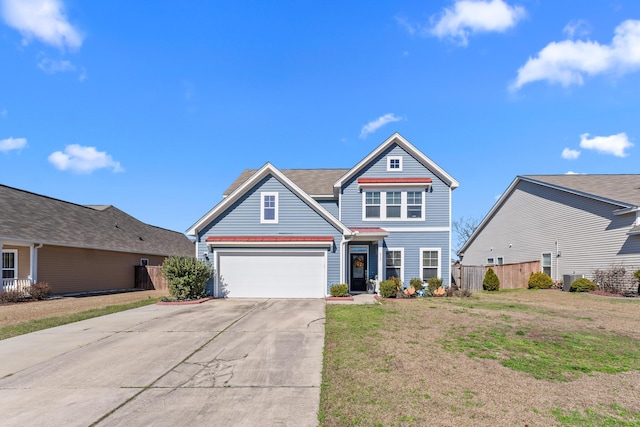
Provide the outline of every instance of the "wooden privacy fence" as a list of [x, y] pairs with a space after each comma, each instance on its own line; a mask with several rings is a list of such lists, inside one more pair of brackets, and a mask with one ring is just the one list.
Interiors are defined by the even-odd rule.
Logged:
[[169, 290], [169, 285], [167, 279], [162, 274], [162, 266], [135, 266], [135, 288], [147, 290]]
[[488, 269], [492, 268], [500, 280], [500, 289], [514, 289], [527, 288], [529, 279], [532, 273], [541, 271], [540, 266], [540, 260], [534, 261], [510, 264], [487, 266], [461, 266], [461, 288], [476, 291], [483, 289], [482, 282]]

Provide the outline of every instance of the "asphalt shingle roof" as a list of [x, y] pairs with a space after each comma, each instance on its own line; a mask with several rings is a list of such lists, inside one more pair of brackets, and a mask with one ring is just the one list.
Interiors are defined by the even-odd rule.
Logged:
[[[351, 169], [284, 169], [280, 171], [305, 192], [310, 195], [333, 195], [333, 184], [341, 177]], [[230, 194], [255, 173], [258, 169], [246, 169], [240, 175], [225, 191], [222, 195], [226, 196]]]
[[0, 185], [0, 203], [2, 214], [0, 221], [0, 238], [20, 240], [54, 245], [67, 246], [166, 256], [173, 255], [193, 256], [194, 252], [193, 244], [184, 234], [146, 224], [110, 205], [83, 206], [14, 188]]
[[592, 195], [598, 197], [620, 202], [627, 205], [640, 206], [640, 174], [576, 174], [574, 175], [527, 175], [522, 178], [534, 180]]

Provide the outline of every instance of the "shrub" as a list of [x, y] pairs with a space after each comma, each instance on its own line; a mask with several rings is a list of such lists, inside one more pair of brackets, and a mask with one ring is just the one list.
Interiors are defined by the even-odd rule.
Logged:
[[597, 269], [593, 272], [593, 277], [599, 288], [604, 291], [618, 294], [622, 294], [629, 288], [631, 283], [630, 272], [627, 272], [626, 268], [621, 265], [613, 265], [607, 268]]
[[330, 295], [334, 297], [345, 297], [349, 295], [348, 292], [348, 285], [346, 284], [337, 284], [330, 287]]
[[597, 285], [593, 282], [588, 279], [584, 278], [579, 278], [570, 284], [570, 292], [586, 292], [593, 291], [597, 289]]
[[5, 291], [0, 291], [0, 303], [15, 303], [24, 300], [24, 293], [20, 291], [14, 290], [9, 290]]
[[553, 279], [546, 274], [542, 272], [535, 272], [537, 273], [532, 273], [528, 282], [528, 289], [547, 289], [551, 288], [554, 284]]
[[633, 273], [635, 279], [640, 282], [640, 270], [638, 270], [634, 272], [634, 275]]
[[31, 285], [28, 292], [31, 298], [38, 300], [42, 300], [50, 296], [51, 292], [50, 288], [48, 283], [44, 282], [38, 282]]
[[171, 256], [166, 259], [163, 264], [162, 269], [163, 274], [169, 282], [169, 290], [172, 296], [178, 300], [196, 299], [205, 296], [205, 289], [206, 283], [212, 275], [212, 269], [208, 263], [192, 257], [176, 256]]
[[465, 297], [470, 297], [472, 296], [472, 292], [470, 290], [466, 289], [462, 290], [458, 289], [453, 289], [453, 287], [449, 287], [446, 292], [445, 295], [447, 297], [460, 297], [458, 298]]
[[392, 279], [387, 279], [389, 280], [382, 281], [380, 284], [380, 295], [385, 298], [390, 298], [388, 297], [396, 296], [396, 284], [394, 280]]
[[412, 278], [410, 281], [410, 286], [413, 286], [416, 291], [423, 290], [424, 288], [423, 282], [422, 279], [418, 278]]
[[498, 291], [500, 283], [499, 279], [492, 268], [489, 268], [483, 280], [483, 289], [487, 291]]
[[427, 284], [428, 294], [432, 296], [433, 296], [434, 292], [442, 286], [443, 280], [440, 278], [434, 277], [432, 277], [427, 280]]

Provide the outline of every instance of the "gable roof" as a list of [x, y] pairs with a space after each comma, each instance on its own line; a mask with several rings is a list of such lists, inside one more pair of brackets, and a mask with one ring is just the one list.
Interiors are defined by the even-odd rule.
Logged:
[[219, 203], [187, 230], [187, 234], [195, 236], [198, 230], [207, 225], [250, 190], [261, 180], [269, 175], [273, 176], [291, 191], [299, 197], [322, 217], [345, 235], [352, 234], [348, 227], [347, 227], [324, 208], [281, 171], [269, 163], [266, 163], [263, 167], [256, 171], [247, 179], [238, 186]]
[[393, 144], [397, 144], [437, 176], [453, 190], [459, 186], [459, 182], [446, 172], [398, 133], [396, 132], [375, 149], [334, 183], [334, 188], [339, 188], [379, 155]]
[[191, 256], [195, 253], [193, 244], [184, 234], [146, 224], [110, 205], [84, 206], [6, 186], [0, 184], [0, 204], [2, 208], [2, 216], [0, 222], [0, 239], [13, 240], [54, 245], [164, 256], [171, 255], [180, 255]]
[[[282, 169], [281, 172], [307, 194], [313, 197], [318, 196], [329, 196], [333, 197], [333, 183], [348, 171], [348, 169]], [[223, 196], [227, 196], [230, 194], [255, 173], [258, 169], [245, 169], [237, 179], [224, 191]]]
[[[589, 198], [605, 202], [623, 208], [632, 209], [640, 207], [640, 174], [597, 174], [565, 175], [535, 175], [517, 176], [483, 219], [457, 253], [461, 255], [486, 225], [511, 194], [519, 182], [524, 181]], [[636, 226], [631, 229], [630, 233], [634, 234], [638, 231]]]

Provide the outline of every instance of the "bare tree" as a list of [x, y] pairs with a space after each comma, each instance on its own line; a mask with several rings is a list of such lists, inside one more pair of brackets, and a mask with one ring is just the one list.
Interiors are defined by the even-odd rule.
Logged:
[[481, 221], [481, 219], [474, 217], [466, 217], [464, 216], [452, 222], [452, 227], [455, 234], [456, 244], [454, 248], [454, 252], [457, 253], [464, 244], [471, 236]]

